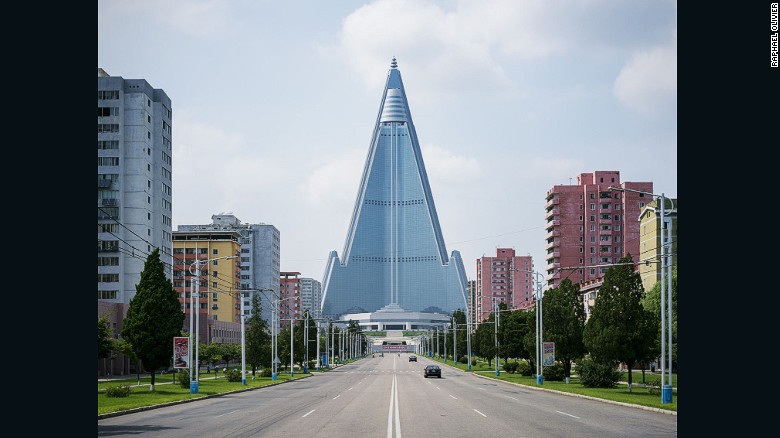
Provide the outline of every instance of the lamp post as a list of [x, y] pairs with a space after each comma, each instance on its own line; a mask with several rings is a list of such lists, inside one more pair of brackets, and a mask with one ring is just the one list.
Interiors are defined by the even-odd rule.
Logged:
[[[195, 275], [194, 296], [191, 294], [190, 330], [191, 336], [193, 335], [192, 328], [192, 319], [195, 319], [194, 337], [195, 349], [194, 358], [191, 358], [191, 366], [195, 370], [191, 371], [190, 388], [190, 394], [197, 394], [199, 389], [199, 366], [198, 362], [199, 348], [199, 307], [200, 294], [199, 290], [201, 265], [208, 265], [209, 262], [217, 260], [238, 258], [238, 256], [227, 256], [210, 259], [195, 259], [190, 265], [189, 269], [190, 273]], [[193, 267], [196, 272], [193, 272]]]
[[499, 351], [497, 334], [498, 328], [499, 311], [498, 307], [497, 302], [493, 296], [494, 312], [494, 335], [495, 357], [495, 372], [496, 376], [500, 376], [499, 361]]
[[[661, 277], [660, 284], [661, 306], [661, 362], [662, 404], [672, 403], [673, 396], [672, 373], [672, 250], [672, 222], [665, 210], [665, 202], [666, 198], [664, 192], [659, 195], [632, 189], [615, 187], [609, 187], [609, 190], [625, 192], [627, 191], [649, 195], [659, 200], [661, 225], [660, 230], [662, 244], [661, 253]], [[668, 359], [668, 374], [664, 364]], [[675, 208], [672, 203], [672, 211]]]
[[543, 314], [542, 301], [543, 293], [540, 278], [544, 278], [544, 274], [535, 271], [510, 268], [511, 271], [531, 273], [535, 277], [536, 291], [534, 295], [535, 299], [535, 319], [536, 341], [535, 351], [537, 374], [537, 385], [543, 385], [543, 376], [541, 360], [543, 357], [543, 320], [542, 318]]

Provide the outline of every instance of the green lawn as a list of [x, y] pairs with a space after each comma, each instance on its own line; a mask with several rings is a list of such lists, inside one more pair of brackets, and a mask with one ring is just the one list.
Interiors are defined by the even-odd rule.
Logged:
[[[632, 376], [632, 392], [628, 392], [627, 384], [620, 384], [615, 388], [587, 388], [582, 385], [577, 376], [572, 376], [568, 385], [563, 381], [554, 381], [544, 380], [541, 386], [537, 384], [535, 375], [529, 376], [523, 376], [519, 374], [510, 374], [501, 369], [499, 377], [495, 375], [495, 363], [490, 366], [487, 362], [478, 359], [477, 364], [472, 366], [471, 371], [483, 376], [527, 386], [553, 390], [614, 401], [673, 411], [677, 412], [677, 374], [672, 375], [673, 388], [672, 403], [661, 403], [661, 394], [651, 394], [648, 389], [642, 385], [642, 371], [633, 371]], [[661, 374], [645, 371], [645, 381], [649, 383], [661, 378]], [[467, 364], [455, 363], [450, 359], [445, 363], [463, 370], [467, 370]], [[621, 381], [627, 382], [627, 373], [622, 373]], [[443, 359], [430, 358], [428, 358], [444, 363]]]

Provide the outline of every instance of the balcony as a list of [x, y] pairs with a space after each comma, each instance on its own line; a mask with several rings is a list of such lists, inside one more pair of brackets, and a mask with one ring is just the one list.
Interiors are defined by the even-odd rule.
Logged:
[[560, 203], [560, 202], [559, 198], [554, 197], [546, 202], [545, 207], [545, 208], [549, 208], [550, 206], [559, 205]]
[[101, 201], [101, 205], [104, 206], [116, 206], [118, 205], [117, 201], [119, 201], [116, 199], [102, 199]]
[[110, 188], [112, 183], [112, 181], [108, 179], [98, 179], [98, 188]]
[[559, 237], [561, 235], [561, 231], [559, 230], [553, 230], [549, 232], [548, 232], [545, 238], [548, 239], [555, 237]]

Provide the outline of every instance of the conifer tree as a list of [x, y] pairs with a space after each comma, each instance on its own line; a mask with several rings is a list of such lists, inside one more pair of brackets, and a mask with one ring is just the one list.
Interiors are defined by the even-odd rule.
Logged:
[[165, 276], [163, 263], [160, 259], [159, 248], [155, 248], [147, 258], [139, 282], [136, 286], [136, 295], [131, 299], [121, 335], [130, 345], [135, 356], [140, 359], [145, 370], [151, 373], [151, 380], [150, 391], [154, 391], [155, 373], [158, 369], [170, 363], [173, 356], [173, 337], [181, 335], [185, 316], [178, 298], [178, 294], [174, 289], [170, 280]]

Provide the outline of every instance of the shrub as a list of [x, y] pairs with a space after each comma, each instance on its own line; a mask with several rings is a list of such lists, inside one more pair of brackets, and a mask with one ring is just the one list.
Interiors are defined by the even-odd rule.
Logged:
[[240, 369], [236, 369], [234, 368], [226, 371], [226, 375], [229, 382], [241, 382], [242, 380], [242, 374]]
[[511, 374], [516, 372], [518, 368], [518, 362], [508, 362], [504, 364], [503, 363], [502, 367], [506, 372]]
[[121, 384], [117, 386], [108, 387], [106, 391], [107, 397], [128, 397], [130, 394], [130, 386], [127, 384]]
[[615, 363], [611, 362], [597, 362], [590, 358], [586, 358], [577, 363], [577, 371], [580, 377], [580, 381], [583, 386], [601, 388], [612, 388], [616, 387], [621, 375], [617, 368]]
[[182, 388], [189, 388], [190, 386], [190, 375], [188, 370], [183, 369], [178, 371], [176, 378]]
[[472, 358], [472, 362], [471, 364], [472, 366], [476, 366], [477, 364], [477, 360], [476, 358]]
[[531, 376], [533, 373], [533, 371], [530, 364], [526, 361], [520, 361], [522, 362], [518, 362], [517, 372], [524, 376]]
[[263, 368], [259, 375], [262, 377], [272, 377], [272, 370], [269, 366], [268, 368]]
[[468, 363], [468, 357], [466, 356], [461, 356], [459, 360], [458, 361], [459, 363], [466, 364]]
[[656, 378], [655, 380], [649, 381], [646, 385], [648, 392], [653, 395], [661, 395], [662, 391], [662, 384], [661, 379]]
[[565, 377], [565, 373], [563, 365], [559, 362], [557, 362], [552, 365], [543, 367], [543, 379], [550, 381], [563, 381]]

